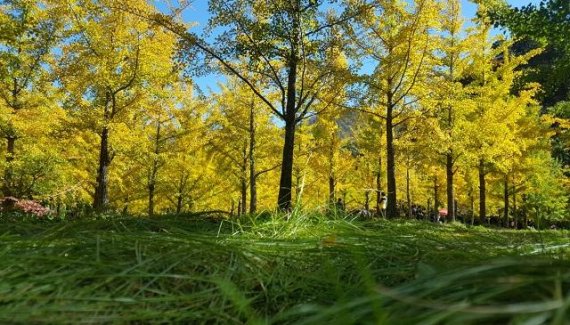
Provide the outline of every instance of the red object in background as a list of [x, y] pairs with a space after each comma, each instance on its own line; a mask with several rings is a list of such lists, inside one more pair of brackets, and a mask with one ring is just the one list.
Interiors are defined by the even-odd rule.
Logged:
[[444, 208], [440, 209], [439, 210], [439, 215], [442, 216], [447, 216], [448, 214], [448, 210]]

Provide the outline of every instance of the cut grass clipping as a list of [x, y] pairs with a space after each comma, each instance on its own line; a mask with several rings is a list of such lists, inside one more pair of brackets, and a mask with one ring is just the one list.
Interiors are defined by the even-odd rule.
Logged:
[[1, 222], [0, 271], [0, 323], [23, 324], [159, 323], [286, 324], [570, 324], [570, 239], [567, 231], [513, 231], [402, 221], [354, 222], [339, 217], [329, 218], [320, 215], [296, 213], [287, 221], [280, 215], [216, 222], [189, 217], [166, 217], [154, 219], [117, 218], [106, 220], [63, 222]]

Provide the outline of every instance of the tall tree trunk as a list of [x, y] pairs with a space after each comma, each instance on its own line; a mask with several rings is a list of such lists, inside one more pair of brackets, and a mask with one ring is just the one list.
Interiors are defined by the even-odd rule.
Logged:
[[469, 191], [469, 192], [471, 216], [471, 224], [473, 227], [474, 223], [474, 218], [475, 214], [474, 213], [475, 205], [473, 191], [471, 187]]
[[294, 152], [296, 125], [297, 121], [296, 120], [296, 92], [297, 70], [297, 63], [296, 58], [291, 58], [289, 63], [288, 80], [287, 97], [285, 117], [285, 136], [283, 150], [279, 192], [278, 199], [278, 207], [282, 210], [286, 211], [291, 209], [293, 165], [294, 159]]
[[176, 213], [179, 214], [182, 212], [185, 193], [186, 188], [188, 179], [190, 177], [184, 172], [183, 172], [180, 178], [177, 186], [177, 190], [178, 194], [176, 204]]
[[387, 158], [387, 211], [386, 213], [388, 218], [393, 218], [397, 217], [397, 195], [396, 190], [395, 163], [394, 133], [393, 112], [394, 108], [393, 103], [393, 94], [388, 91], [387, 98], [386, 130]]
[[335, 203], [335, 178], [333, 174], [329, 174], [328, 184], [329, 186], [329, 204], [334, 205]]
[[378, 160], [378, 169], [376, 173], [376, 214], [380, 216], [381, 205], [381, 201], [382, 195], [381, 197], [382, 187], [382, 157], [381, 146], [380, 148]]
[[517, 229], [520, 221], [519, 218], [519, 213], [517, 209], [517, 196], [516, 181], [514, 173], [513, 172], [512, 187], [512, 198], [513, 216], [515, 229], [516, 227]]
[[154, 202], [155, 188], [155, 184], [153, 183], [148, 185], [149, 194], [148, 199], [148, 215], [152, 217], [154, 214]]
[[157, 121], [156, 132], [156, 136], [154, 146], [154, 153], [153, 162], [149, 176], [148, 185], [148, 215], [153, 217], [154, 213], [154, 208], [155, 206], [154, 201], [156, 185], [156, 182], [159, 165], [158, 155], [160, 154], [160, 145], [161, 129], [161, 125], [160, 121]]
[[111, 160], [110, 158], [109, 145], [109, 130], [106, 125], [101, 132], [101, 140], [100, 147], [99, 162], [96, 181], [96, 185], [94, 201], [93, 208], [98, 212], [103, 212], [108, 206], [109, 199], [108, 198], [108, 171]]
[[250, 195], [250, 202], [249, 213], [253, 215], [256, 213], [257, 207], [257, 185], [256, 180], [257, 180], [255, 159], [256, 139], [255, 114], [255, 102], [253, 96], [250, 109], [249, 130], [249, 165]]
[[334, 152], [334, 147], [335, 137], [334, 134], [330, 144], [328, 156], [329, 164], [328, 169], [330, 170], [328, 171], [329, 177], [329, 201], [331, 205], [334, 205], [336, 201], [336, 179], [334, 169], [335, 165]]
[[446, 171], [447, 185], [446, 183], [447, 191], [447, 207], [448, 213], [447, 217], [449, 221], [454, 222], [456, 219], [455, 213], [456, 209], [455, 209], [454, 186], [454, 175], [453, 166], [454, 168], [453, 156], [451, 152], [446, 153]]
[[486, 213], [486, 188], [485, 175], [486, 177], [485, 170], [484, 161], [481, 159], [479, 162], [478, 173], [479, 171], [479, 217], [482, 225], [484, 223], [487, 216]]
[[15, 158], [15, 147], [16, 137], [11, 135], [6, 138], [7, 142], [6, 156], [5, 160], [6, 162], [6, 166], [4, 178], [3, 191], [4, 196], [14, 196], [13, 181], [13, 168], [12, 164]]
[[248, 186], [247, 188], [248, 159], [248, 155], [247, 146], [248, 148], [247, 140], [245, 140], [243, 146], [242, 151], [242, 155], [243, 161], [242, 159], [240, 186], [240, 205], [241, 209], [239, 209], [238, 214], [241, 215], [245, 215], [247, 212], [247, 192]]
[[436, 215], [436, 218], [438, 214], [439, 216], [439, 208], [440, 204], [439, 197], [439, 185], [437, 181], [437, 177], [438, 176], [434, 175], [434, 211]]
[[177, 198], [177, 202], [176, 213], [179, 214], [182, 212], [183, 197], [182, 193], [180, 193]]
[[508, 174], [506, 174], [504, 180], [504, 220], [503, 222], [505, 227], [509, 227], [509, 207], [510, 200], [509, 193], [509, 189]]
[[410, 174], [409, 167], [407, 164], [406, 169], [406, 196], [407, 200], [408, 216], [411, 220], [412, 216], [411, 196], [410, 185]]

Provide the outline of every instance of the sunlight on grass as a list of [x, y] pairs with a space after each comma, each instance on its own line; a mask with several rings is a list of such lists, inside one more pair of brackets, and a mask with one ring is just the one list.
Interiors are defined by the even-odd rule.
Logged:
[[537, 320], [563, 325], [568, 316], [570, 286], [568, 232], [547, 231], [538, 233], [523, 231], [502, 231], [409, 221], [386, 221], [354, 222], [341, 217], [331, 218], [317, 214], [298, 214], [287, 217], [278, 214], [218, 222], [176, 217], [149, 219], [118, 218], [104, 221], [50, 222], [23, 224], [2, 222], [0, 272], [0, 321], [14, 323], [107, 323], [140, 323], [203, 322], [226, 323], [367, 324], [388, 323], [463, 324], [489, 322], [531, 323]]

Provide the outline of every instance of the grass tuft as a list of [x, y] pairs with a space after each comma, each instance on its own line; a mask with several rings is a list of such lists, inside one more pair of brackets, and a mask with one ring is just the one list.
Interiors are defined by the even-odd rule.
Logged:
[[322, 324], [481, 324], [567, 324], [570, 320], [570, 239], [567, 231], [512, 231], [408, 221], [355, 221], [344, 215], [331, 216], [296, 211], [289, 215], [281, 214], [250, 216], [235, 220], [215, 221], [193, 216], [172, 216], [149, 219], [118, 217], [102, 220], [19, 222], [3, 219], [0, 223], [0, 323], [28, 324], [33, 323], [76, 324], [125, 323]]

